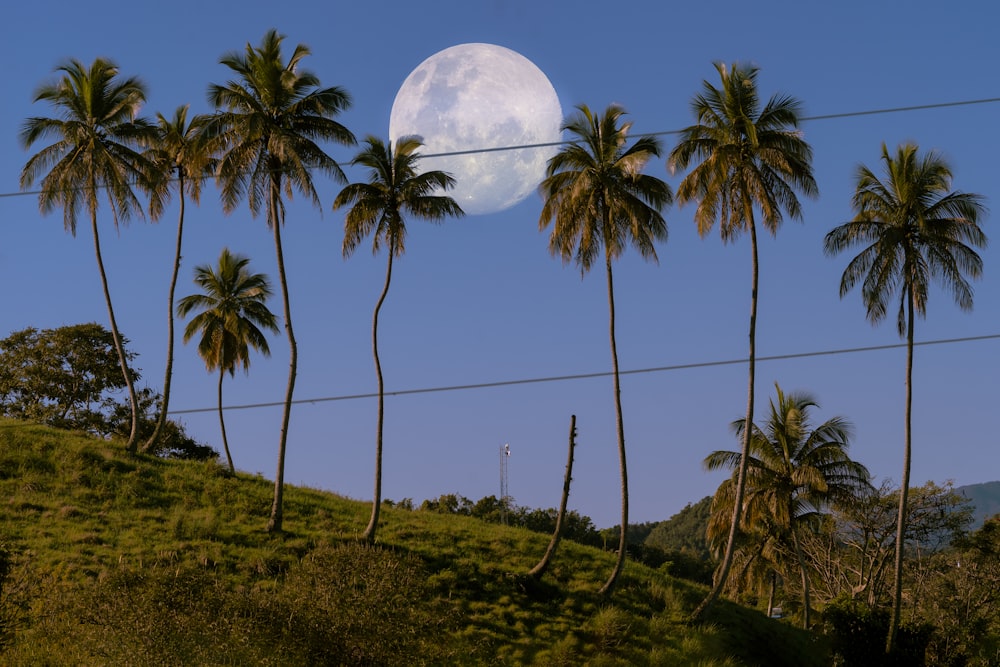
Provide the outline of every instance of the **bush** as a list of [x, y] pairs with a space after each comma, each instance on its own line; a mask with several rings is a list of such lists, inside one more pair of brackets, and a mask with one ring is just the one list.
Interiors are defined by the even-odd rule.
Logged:
[[889, 627], [890, 617], [889, 611], [884, 609], [871, 609], [856, 601], [838, 601], [829, 605], [824, 612], [824, 620], [831, 638], [833, 653], [839, 662], [835, 663], [844, 667], [924, 667], [926, 651], [933, 629], [929, 624], [902, 624], [899, 628], [893, 654], [885, 655], [885, 645]]
[[300, 647], [302, 664], [386, 665], [395, 663], [402, 656], [410, 656], [409, 664], [431, 664], [443, 658], [447, 643], [439, 639], [452, 631], [451, 614], [429, 594], [426, 571], [415, 558], [398, 555], [391, 551], [362, 544], [345, 544], [315, 550], [289, 571], [278, 595], [281, 605], [288, 610], [289, 639]]
[[272, 585], [251, 588], [230, 586], [218, 571], [196, 566], [122, 568], [86, 583], [71, 585], [52, 581], [42, 587], [34, 603], [47, 609], [34, 626], [19, 633], [18, 640], [3, 656], [4, 664], [83, 664], [164, 665], [222, 664], [284, 665], [392, 665], [405, 655], [409, 665], [455, 663], [454, 640], [441, 640], [454, 634], [454, 615], [428, 591], [427, 575], [417, 559], [365, 545], [348, 544], [314, 549]]

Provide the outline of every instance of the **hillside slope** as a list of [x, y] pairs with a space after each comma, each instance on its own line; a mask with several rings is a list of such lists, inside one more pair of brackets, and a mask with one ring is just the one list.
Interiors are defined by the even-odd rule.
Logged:
[[0, 665], [356, 664], [735, 665], [821, 665], [827, 662], [814, 636], [735, 605], [721, 602], [707, 626], [690, 627], [685, 619], [706, 589], [630, 562], [610, 600], [595, 594], [613, 563], [613, 554], [564, 540], [547, 576], [538, 583], [524, 575], [544, 553], [549, 537], [468, 518], [385, 506], [379, 544], [371, 548], [356, 541], [366, 521], [370, 505], [308, 488], [286, 487], [285, 533], [270, 536], [265, 530], [273, 485], [259, 476], [229, 475], [219, 465], [127, 456], [120, 445], [33, 425], [0, 420], [0, 493], [8, 502], [0, 520], [0, 563], [10, 565], [0, 593]]

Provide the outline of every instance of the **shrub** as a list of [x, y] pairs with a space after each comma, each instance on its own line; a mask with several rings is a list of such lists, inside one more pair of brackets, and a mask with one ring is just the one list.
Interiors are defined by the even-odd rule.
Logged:
[[890, 617], [887, 609], [871, 609], [855, 601], [839, 601], [829, 605], [824, 612], [824, 620], [831, 638], [833, 653], [841, 661], [836, 664], [846, 667], [922, 667], [926, 664], [925, 655], [933, 628], [927, 624], [902, 624], [898, 630], [896, 644], [892, 655], [885, 655], [885, 645], [888, 632]]

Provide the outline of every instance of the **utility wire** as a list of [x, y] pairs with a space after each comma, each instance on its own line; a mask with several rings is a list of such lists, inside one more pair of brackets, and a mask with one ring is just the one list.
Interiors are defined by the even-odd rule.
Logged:
[[[800, 122], [840, 119], [893, 113], [897, 113], [965, 106], [996, 103], [1000, 102], [1000, 97], [933, 103], [928, 104], [864, 110], [839, 113], [808, 116], [800, 118]], [[422, 154], [421, 158], [448, 157], [490, 153], [560, 146], [573, 143], [567, 139], [562, 141], [548, 142], [518, 145], [468, 149], [435, 153]], [[40, 190], [0, 193], [0, 199], [24, 196], [40, 195]], [[683, 130], [667, 130], [651, 133], [644, 133], [640, 136], [663, 136], [680, 134]]]
[[[399, 396], [490, 388], [553, 382], [571, 381], [611, 376], [611, 371], [598, 372], [464, 384], [418, 388], [384, 392], [384, 396]], [[762, 362], [878, 351], [903, 348], [907, 343], [891, 344], [764, 356], [757, 356], [755, 361]], [[642, 368], [620, 371], [619, 375], [634, 375], [713, 367], [748, 363], [749, 358], [742, 358]], [[292, 400], [292, 404], [305, 404], [364, 399], [377, 397], [378, 393], [360, 393], [324, 397]], [[914, 342], [914, 346], [924, 346], [961, 343], [1000, 339], [1000, 333], [976, 336]], [[240, 410], [284, 406], [284, 401], [225, 406], [223, 410]], [[168, 410], [169, 415], [189, 414], [218, 411], [217, 407]]]

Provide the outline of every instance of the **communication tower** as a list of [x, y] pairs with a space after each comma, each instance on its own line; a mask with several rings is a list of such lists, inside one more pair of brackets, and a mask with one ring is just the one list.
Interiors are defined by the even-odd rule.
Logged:
[[501, 523], [507, 526], [507, 507], [509, 503], [509, 489], [508, 464], [510, 453], [509, 443], [506, 443], [500, 447], [500, 489]]

